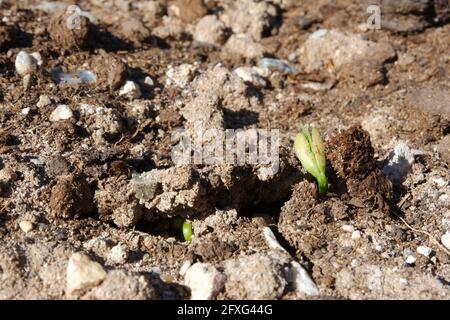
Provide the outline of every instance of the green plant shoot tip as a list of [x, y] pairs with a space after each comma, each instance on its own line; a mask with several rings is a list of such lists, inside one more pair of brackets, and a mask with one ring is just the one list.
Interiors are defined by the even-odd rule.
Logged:
[[317, 179], [319, 188], [319, 194], [322, 195], [326, 194], [328, 187], [328, 181], [326, 175], [326, 161], [323, 142], [319, 130], [313, 127], [310, 133], [309, 129], [309, 125], [304, 125], [302, 132], [298, 133], [294, 141], [294, 150], [304, 169]]
[[185, 241], [191, 241], [192, 239], [193, 230], [192, 229], [192, 225], [190, 223], [186, 222], [184, 222], [182, 226], [182, 230], [183, 236]]

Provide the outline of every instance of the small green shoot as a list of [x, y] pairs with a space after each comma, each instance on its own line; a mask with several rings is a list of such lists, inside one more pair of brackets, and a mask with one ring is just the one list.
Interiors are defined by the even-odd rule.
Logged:
[[189, 241], [189, 243], [192, 239], [193, 230], [192, 229], [192, 225], [190, 223], [186, 222], [184, 222], [182, 226], [182, 230], [183, 236], [185, 241]]
[[319, 130], [313, 127], [310, 133], [309, 129], [309, 125], [304, 125], [302, 132], [298, 133], [294, 141], [294, 150], [304, 169], [317, 179], [319, 188], [319, 194], [322, 196], [326, 194], [328, 187], [328, 181], [326, 175], [326, 161], [323, 142]]

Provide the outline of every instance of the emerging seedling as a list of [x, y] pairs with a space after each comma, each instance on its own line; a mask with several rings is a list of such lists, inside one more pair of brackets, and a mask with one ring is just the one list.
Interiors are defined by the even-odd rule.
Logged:
[[183, 236], [186, 242], [187, 241], [191, 241], [192, 239], [192, 232], [193, 234], [192, 225], [190, 223], [186, 222], [184, 222], [182, 226], [182, 230]]
[[173, 221], [173, 227], [176, 232], [182, 231], [181, 232], [181, 234], [184, 240], [188, 242], [192, 240], [193, 232], [192, 225], [186, 220], [180, 217], [176, 217]]
[[309, 132], [309, 126], [305, 125], [302, 131], [295, 136], [294, 149], [298, 158], [305, 169], [308, 172], [317, 179], [319, 188], [319, 194], [322, 195], [326, 194], [328, 187], [328, 181], [326, 175], [326, 161], [323, 142], [319, 130], [316, 128], [312, 128], [311, 132]]

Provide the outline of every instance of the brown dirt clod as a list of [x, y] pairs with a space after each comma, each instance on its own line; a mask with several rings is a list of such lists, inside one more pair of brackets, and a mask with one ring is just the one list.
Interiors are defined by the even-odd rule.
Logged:
[[358, 179], [362, 179], [366, 177], [368, 173], [374, 169], [376, 164], [374, 158], [374, 150], [371, 143], [369, 134], [359, 126], [353, 126], [330, 139], [327, 144], [327, 156], [330, 161], [333, 168], [339, 178], [345, 180], [351, 178]]
[[91, 214], [94, 210], [93, 201], [93, 192], [84, 176], [76, 174], [70, 174], [68, 175], [58, 177], [56, 184], [52, 187], [49, 205], [53, 217], [66, 219], [73, 218], [77, 218]]
[[98, 86], [107, 86], [112, 90], [116, 90], [124, 83], [126, 75], [127, 67], [120, 59], [113, 56], [105, 52], [101, 52], [101, 54], [96, 56], [95, 57], [92, 62], [92, 66], [94, 71], [98, 77]]
[[92, 26], [90, 22], [86, 17], [82, 16], [80, 18], [80, 25], [75, 28], [69, 28], [67, 23], [70, 17], [66, 12], [62, 14], [57, 14], [53, 16], [49, 24], [48, 28], [48, 32], [51, 38], [57, 46], [66, 49], [70, 51], [76, 51], [87, 48], [89, 45], [90, 35], [92, 30]]

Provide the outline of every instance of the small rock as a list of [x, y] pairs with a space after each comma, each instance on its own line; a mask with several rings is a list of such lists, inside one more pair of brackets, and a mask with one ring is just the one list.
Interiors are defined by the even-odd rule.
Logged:
[[342, 225], [341, 229], [347, 232], [351, 232], [350, 233], [354, 232], [354, 227], [351, 225]]
[[405, 262], [410, 265], [412, 265], [416, 262], [416, 258], [412, 255], [410, 255], [406, 258]]
[[268, 299], [276, 299], [281, 297], [287, 285], [286, 275], [281, 261], [266, 254], [258, 253], [253, 255], [243, 256], [234, 259], [228, 260], [224, 262], [224, 268], [227, 279], [225, 287], [227, 297], [234, 299], [249, 299], [253, 300]]
[[153, 86], [155, 85], [154, 81], [150, 76], [146, 76], [144, 80], [144, 84], [148, 85], [149, 86]]
[[319, 39], [325, 36], [328, 32], [328, 30], [326, 29], [320, 29], [310, 34], [309, 39], [314, 40]]
[[23, 108], [21, 111], [22, 114], [24, 115], [28, 115], [31, 109], [29, 108], [31, 107], [25, 107], [27, 108]]
[[357, 230], [353, 232], [352, 233], [351, 238], [354, 240], [360, 239], [361, 237], [361, 232]]
[[388, 159], [388, 163], [383, 168], [383, 172], [395, 183], [401, 183], [408, 173], [409, 173], [411, 166], [414, 162], [416, 156], [423, 154], [423, 152], [410, 148], [406, 143], [402, 142], [395, 146], [393, 151], [389, 155]]
[[167, 38], [179, 40], [184, 38], [186, 34], [186, 28], [184, 24], [181, 19], [175, 17], [169, 16], [163, 16], [162, 20], [162, 24], [152, 30], [152, 34], [157, 37], [164, 39], [169, 39]]
[[268, 1], [244, 0], [240, 1], [234, 1], [233, 5], [221, 15], [221, 19], [230, 27], [235, 34], [243, 33], [247, 34], [257, 41], [261, 40], [264, 37], [271, 34], [277, 23], [279, 13], [277, 7]]
[[73, 117], [73, 113], [69, 106], [65, 105], [58, 105], [58, 106], [51, 114], [49, 120], [52, 122], [54, 122], [62, 120], [67, 120], [72, 118]]
[[37, 104], [37, 107], [40, 108], [47, 106], [51, 104], [51, 102], [50, 98], [46, 95], [41, 95], [39, 98], [39, 100]]
[[185, 276], [185, 275], [187, 271], [191, 267], [192, 263], [192, 261], [188, 260], [184, 261], [184, 262], [180, 268], [179, 273], [181, 276]]
[[112, 262], [116, 264], [122, 264], [126, 263], [128, 259], [129, 253], [128, 247], [124, 244], [118, 244], [112, 248], [109, 254], [108, 259]]
[[310, 82], [309, 82], [299, 85], [301, 86], [301, 88], [309, 90], [318, 91], [326, 91], [330, 90], [333, 86], [333, 84], [331, 83]]
[[183, 89], [187, 87], [188, 85], [193, 79], [197, 70], [196, 66], [189, 64], [182, 64], [176, 67], [169, 66], [165, 76], [167, 76], [166, 83], [167, 86], [171, 86], [173, 84]]
[[291, 261], [291, 267], [289, 271], [291, 281], [289, 281], [293, 283], [295, 289], [309, 296], [315, 296], [319, 295], [319, 290], [314, 282], [304, 268], [296, 261]]
[[398, 65], [403, 66], [407, 66], [411, 64], [415, 61], [415, 57], [413, 55], [406, 53], [399, 55], [399, 57], [397, 63]]
[[408, 280], [404, 278], [400, 278], [399, 281], [402, 286], [407, 286], [408, 284]]
[[174, 15], [178, 17], [186, 23], [191, 23], [203, 16], [207, 14], [207, 8], [205, 5], [203, 0], [176, 0], [169, 8], [169, 14]]
[[[363, 40], [358, 34], [347, 34], [337, 30], [318, 30], [309, 37], [298, 50], [299, 57], [300, 71], [308, 73], [320, 72], [325, 70], [329, 72], [336, 69], [341, 70], [345, 67], [350, 76], [361, 72], [361, 63], [355, 64], [355, 61], [367, 62], [371, 67], [369, 70], [378, 70], [383, 63], [395, 56], [395, 50], [391, 45], [384, 43], [379, 43]], [[357, 65], [359, 68], [349, 68]], [[366, 61], [370, 58], [370, 63]]]
[[74, 253], [70, 258], [68, 263], [67, 270], [67, 287], [66, 292], [70, 295], [83, 292], [88, 290], [102, 283], [102, 282], [106, 277], [107, 274], [103, 268], [100, 264], [91, 260], [89, 256], [81, 253]]
[[267, 69], [271, 71], [276, 71], [280, 72], [284, 74], [295, 74], [298, 72], [297, 69], [284, 60], [271, 58], [263, 58], [259, 63], [259, 67], [262, 69]]
[[270, 228], [268, 227], [264, 227], [263, 234], [267, 244], [270, 248], [274, 250], [278, 250], [282, 252], [288, 253], [285, 248], [282, 247], [276, 238], [274, 234]]
[[231, 54], [233, 54], [244, 57], [250, 59], [261, 58], [266, 51], [264, 47], [259, 43], [255, 42], [252, 37], [246, 34], [233, 34], [224, 45], [224, 50]]
[[31, 231], [32, 230], [34, 226], [33, 225], [30, 221], [24, 220], [19, 223], [19, 226], [23, 232], [27, 233]]
[[249, 67], [240, 67], [234, 70], [234, 71], [244, 82], [248, 82], [253, 84], [256, 87], [265, 87], [266, 85], [266, 81], [260, 76], [258, 72], [256, 72], [253, 68]]
[[416, 251], [420, 254], [426, 257], [429, 257], [430, 253], [431, 255], [432, 249], [430, 247], [424, 246], [420, 246], [418, 247], [417, 247]]
[[131, 99], [139, 99], [141, 96], [141, 91], [138, 85], [138, 84], [133, 81], [126, 81], [125, 85], [120, 89], [119, 94], [121, 96], [126, 96]]
[[150, 281], [149, 277], [145, 276], [144, 274], [131, 272], [123, 270], [113, 270], [107, 274], [106, 278], [102, 281], [101, 285], [97, 286], [87, 293], [87, 295], [82, 298], [93, 300], [150, 300], [156, 298], [156, 292]]
[[222, 290], [224, 286], [226, 280], [226, 276], [220, 272], [213, 266], [211, 264], [203, 263], [195, 263], [186, 271], [184, 283], [191, 289], [191, 300], [210, 300]]
[[195, 41], [202, 43], [219, 46], [223, 44], [226, 40], [226, 36], [225, 32], [226, 28], [225, 24], [221, 21], [214, 15], [208, 15], [200, 19], [195, 28], [193, 36]]
[[105, 257], [109, 254], [111, 250], [111, 246], [109, 242], [107, 240], [100, 236], [101, 237], [96, 237], [89, 240], [83, 243], [83, 248], [88, 251], [90, 251], [96, 255], [100, 257]]
[[441, 241], [444, 246], [448, 249], [450, 250], [450, 232], [448, 231], [441, 237]]
[[34, 61], [38, 66], [42, 66], [43, 62], [43, 60], [42, 55], [38, 52], [35, 52], [31, 53], [31, 56]]
[[37, 68], [37, 64], [35, 59], [25, 51], [20, 51], [16, 57], [15, 64], [16, 71], [19, 75], [23, 77], [24, 76], [33, 73]]
[[126, 41], [131, 41], [134, 45], [139, 46], [149, 38], [151, 34], [149, 30], [138, 17], [131, 16], [129, 15], [120, 26], [120, 33]]

